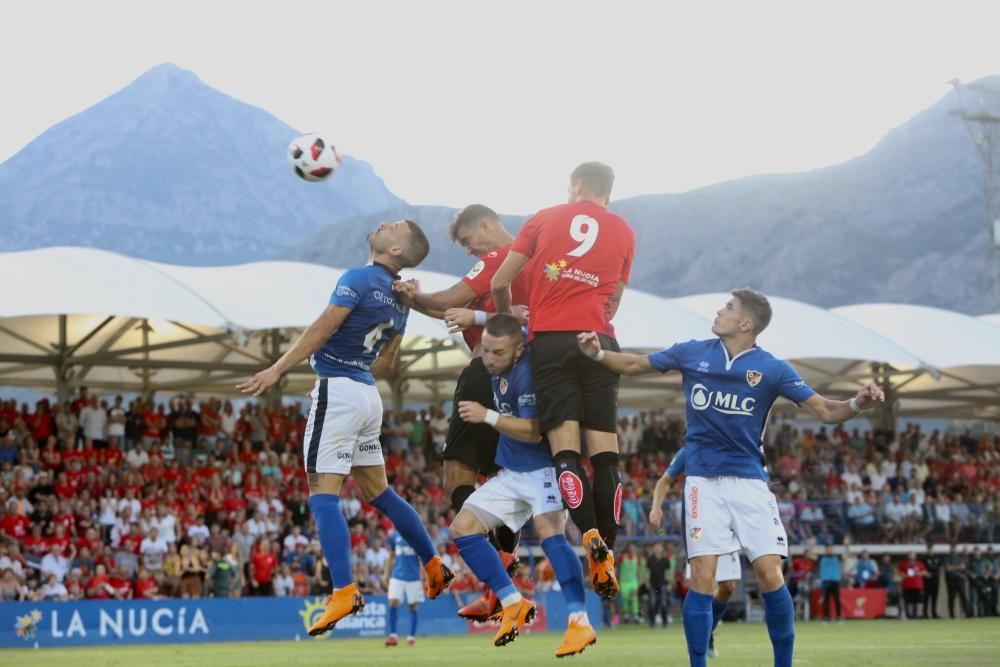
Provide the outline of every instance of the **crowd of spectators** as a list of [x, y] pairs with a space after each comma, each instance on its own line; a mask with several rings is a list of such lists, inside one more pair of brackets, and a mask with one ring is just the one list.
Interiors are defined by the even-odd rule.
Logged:
[[[300, 403], [231, 402], [177, 397], [161, 403], [91, 395], [82, 387], [77, 397], [63, 404], [43, 399], [33, 407], [0, 400], [0, 600], [34, 599], [127, 598], [326, 594], [331, 579], [309, 514], [301, 451], [306, 420]], [[987, 540], [997, 537], [998, 439], [923, 433], [911, 426], [895, 440], [855, 432], [798, 430], [787, 424], [775, 424], [766, 449], [772, 476], [781, 482], [780, 507], [792, 540], [823, 545], [851, 535], [868, 541]], [[450, 588], [460, 602], [477, 593], [475, 581], [452, 547], [448, 527], [453, 517], [437, 460], [449, 422], [441, 409], [431, 408], [384, 415], [382, 439], [389, 483], [418, 511], [441, 555], [459, 575]], [[622, 418], [620, 432], [625, 493], [620, 541], [657, 541], [663, 537], [647, 520], [652, 487], [683, 440], [684, 422], [655, 411]], [[362, 499], [356, 485], [348, 479], [340, 501], [351, 530], [352, 566], [362, 592], [385, 592], [389, 522]], [[543, 560], [538, 568], [523, 567], [516, 580], [525, 591], [552, 584]], [[679, 538], [680, 494], [675, 490], [668, 498], [666, 535]], [[896, 504], [920, 507], [924, 520], [897, 518]], [[871, 510], [863, 516], [855, 508], [858, 504]], [[939, 520], [942, 504], [950, 511]]]

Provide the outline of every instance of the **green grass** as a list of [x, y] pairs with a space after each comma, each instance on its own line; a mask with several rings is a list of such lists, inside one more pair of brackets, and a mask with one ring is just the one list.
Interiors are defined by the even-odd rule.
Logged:
[[[2, 651], [2, 664], [22, 666], [46, 665], [158, 666], [171, 665], [255, 667], [268, 665], [329, 666], [429, 665], [471, 667], [533, 665], [557, 662], [552, 654], [561, 637], [556, 632], [523, 636], [506, 648], [494, 648], [488, 635], [429, 638], [419, 638], [416, 647], [385, 648], [380, 639], [311, 640], [296, 642], [228, 643], [173, 646], [162, 645]], [[805, 667], [955, 665], [1000, 665], [1000, 619], [979, 619], [952, 621], [855, 621], [842, 624], [802, 623], [798, 624], [795, 664]], [[601, 631], [597, 645], [567, 661], [572, 665], [596, 665], [623, 667], [688, 665], [682, 627], [678, 623], [665, 630], [628, 627]], [[725, 624], [715, 636], [721, 656], [708, 662], [714, 667], [771, 666], [770, 644], [763, 624]]]

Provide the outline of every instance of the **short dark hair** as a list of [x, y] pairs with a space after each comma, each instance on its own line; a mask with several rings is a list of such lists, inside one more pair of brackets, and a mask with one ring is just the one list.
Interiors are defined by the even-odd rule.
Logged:
[[749, 313], [754, 323], [754, 335], [759, 335], [770, 323], [772, 316], [772, 309], [768, 299], [763, 293], [748, 287], [735, 289], [730, 291], [731, 295], [739, 299], [741, 304]]
[[613, 169], [602, 162], [583, 162], [571, 174], [571, 185], [579, 182], [590, 192], [598, 196], [609, 197], [613, 187], [615, 177]]
[[521, 324], [518, 319], [509, 314], [495, 314], [488, 319], [485, 328], [485, 332], [495, 337], [504, 337], [508, 336], [518, 338], [523, 336]]
[[497, 213], [487, 206], [480, 204], [472, 204], [467, 206], [457, 213], [448, 230], [449, 237], [452, 242], [457, 242], [457, 232], [463, 227], [475, 224], [485, 219], [487, 220], [499, 222], [499, 217]]
[[430, 250], [430, 244], [426, 235], [416, 222], [409, 220], [405, 220], [409, 229], [409, 237], [406, 249], [401, 257], [403, 268], [410, 268], [418, 266], [427, 256]]

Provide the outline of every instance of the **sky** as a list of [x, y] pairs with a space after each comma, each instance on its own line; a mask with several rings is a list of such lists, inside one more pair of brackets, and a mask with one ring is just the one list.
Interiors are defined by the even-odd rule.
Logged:
[[171, 62], [195, 72], [208, 85], [267, 110], [297, 129], [322, 133], [342, 151], [370, 162], [392, 191], [412, 203], [458, 206], [482, 201], [505, 213], [528, 213], [563, 200], [570, 171], [581, 161], [600, 160], [613, 166], [617, 175], [614, 197], [681, 191], [752, 174], [806, 170], [847, 160], [871, 149], [883, 135], [947, 94], [952, 77], [967, 81], [1000, 72], [1000, 2], [659, 2], [552, 0], [363, 2], [73, 1], [34, 0], [0, 5], [0, 163], [52, 125], [102, 100], [159, 63]]

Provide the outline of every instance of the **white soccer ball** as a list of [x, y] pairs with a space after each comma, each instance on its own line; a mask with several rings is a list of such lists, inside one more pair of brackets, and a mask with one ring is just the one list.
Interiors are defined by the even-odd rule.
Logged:
[[316, 182], [329, 178], [336, 170], [342, 161], [334, 146], [317, 134], [308, 134], [295, 138], [289, 145], [287, 155], [296, 175], [307, 181]]

